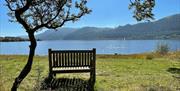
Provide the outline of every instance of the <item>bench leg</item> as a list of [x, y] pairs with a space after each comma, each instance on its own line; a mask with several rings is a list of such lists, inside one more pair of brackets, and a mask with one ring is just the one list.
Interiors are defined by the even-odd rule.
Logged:
[[92, 70], [90, 73], [90, 78], [89, 82], [90, 86], [89, 89], [90, 91], [94, 91], [94, 87], [96, 78], [94, 77], [96, 77], [95, 74], [95, 70]]
[[55, 78], [56, 77], [56, 73], [49, 73], [49, 78]]
[[56, 77], [56, 73], [55, 74], [54, 72], [53, 77]]
[[53, 78], [53, 74], [51, 73], [50, 72], [48, 78], [52, 79]]
[[93, 86], [95, 83], [96, 78], [95, 71], [95, 70], [94, 70], [90, 72], [90, 80]]

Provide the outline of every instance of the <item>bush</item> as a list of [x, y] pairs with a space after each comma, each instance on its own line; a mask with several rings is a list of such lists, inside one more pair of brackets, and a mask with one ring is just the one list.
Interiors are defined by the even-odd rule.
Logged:
[[154, 58], [153, 55], [147, 55], [146, 58], [148, 60], [152, 60]]
[[156, 50], [156, 54], [157, 53], [161, 55], [164, 55], [168, 53], [170, 49], [168, 44], [164, 43], [158, 43]]

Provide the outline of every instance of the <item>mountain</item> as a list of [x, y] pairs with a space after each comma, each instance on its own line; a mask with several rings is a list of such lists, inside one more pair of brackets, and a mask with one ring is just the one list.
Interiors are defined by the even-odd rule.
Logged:
[[71, 33], [77, 30], [78, 29], [72, 28], [61, 28], [57, 30], [49, 30], [37, 35], [36, 34], [36, 39], [49, 40], [61, 40], [66, 36]]
[[101, 34], [107, 31], [111, 31], [111, 28], [103, 28], [89, 27], [85, 27], [78, 29], [78, 30], [71, 33], [64, 37], [64, 40], [92, 40], [101, 39], [101, 36], [103, 40], [104, 38], [102, 35], [104, 34]]
[[36, 36], [36, 38], [40, 39], [41, 40], [103, 40], [107, 39], [109, 40], [122, 39], [126, 38], [124, 39], [180, 39], [180, 14], [174, 14], [176, 15], [169, 16], [153, 22], [150, 22], [140, 23], [132, 25], [128, 24], [124, 26], [120, 26], [115, 28], [104, 28], [90, 27], [76, 28], [78, 29], [72, 28], [62, 28], [57, 31], [49, 30]]

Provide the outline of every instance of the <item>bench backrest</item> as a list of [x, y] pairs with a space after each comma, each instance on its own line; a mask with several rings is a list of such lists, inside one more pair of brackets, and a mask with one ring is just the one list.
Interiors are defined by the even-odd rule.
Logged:
[[95, 66], [96, 50], [95, 48], [91, 50], [53, 50], [49, 49], [48, 52], [49, 50], [49, 64], [50, 68], [55, 67], [93, 67]]

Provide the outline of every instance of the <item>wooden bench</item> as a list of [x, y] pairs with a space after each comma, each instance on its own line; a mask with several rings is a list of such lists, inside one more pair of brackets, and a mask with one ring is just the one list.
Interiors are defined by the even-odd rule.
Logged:
[[51, 77], [56, 76], [56, 73], [76, 73], [89, 72], [90, 74], [90, 80], [93, 82], [95, 82], [96, 78], [95, 72], [96, 73], [95, 69], [96, 61], [96, 49], [94, 48], [91, 50], [53, 50], [49, 49], [48, 51], [49, 55], [49, 76]]

